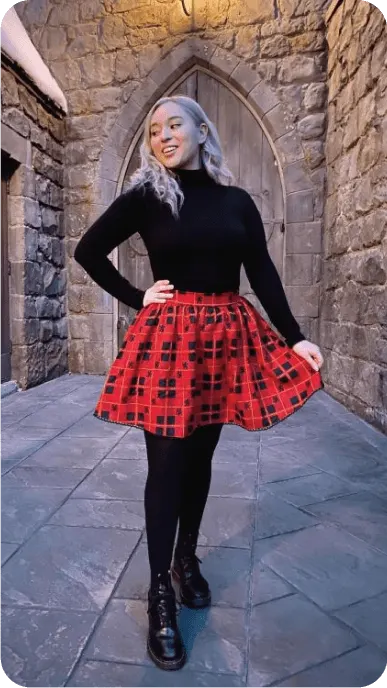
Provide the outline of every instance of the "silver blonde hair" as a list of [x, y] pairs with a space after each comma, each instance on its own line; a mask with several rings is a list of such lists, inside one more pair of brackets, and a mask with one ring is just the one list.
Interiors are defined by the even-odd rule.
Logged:
[[215, 124], [210, 120], [201, 106], [192, 98], [182, 95], [175, 95], [161, 98], [152, 106], [145, 119], [143, 137], [140, 147], [140, 165], [130, 177], [125, 190], [128, 191], [135, 187], [144, 187], [147, 183], [152, 188], [157, 198], [170, 206], [173, 215], [177, 218], [181, 207], [184, 201], [184, 195], [177, 180], [177, 176], [156, 159], [152, 151], [150, 136], [150, 125], [153, 114], [158, 107], [168, 102], [178, 103], [191, 118], [198, 129], [201, 123], [205, 123], [209, 129], [205, 142], [199, 145], [201, 163], [205, 168], [210, 177], [220, 184], [228, 185], [234, 182], [234, 177], [225, 161], [218, 133]]

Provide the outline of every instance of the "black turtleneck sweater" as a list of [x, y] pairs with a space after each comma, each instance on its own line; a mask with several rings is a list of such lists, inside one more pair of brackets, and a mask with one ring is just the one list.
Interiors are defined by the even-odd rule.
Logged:
[[136, 287], [120, 274], [108, 257], [112, 250], [135, 233], [139, 233], [147, 249], [154, 280], [168, 279], [175, 289], [209, 292], [239, 291], [241, 265], [243, 264], [250, 284], [272, 322], [290, 347], [305, 338], [290, 309], [280, 278], [268, 252], [264, 228], [260, 214], [250, 194], [240, 187], [221, 185], [214, 181], [204, 168], [191, 170], [175, 169], [185, 197], [179, 219], [175, 219], [168, 205], [159, 201], [150, 188], [130, 190], [121, 194], [99, 218], [91, 225], [76, 246], [74, 258], [99, 286], [123, 303], [137, 310], [142, 308], [145, 291]]

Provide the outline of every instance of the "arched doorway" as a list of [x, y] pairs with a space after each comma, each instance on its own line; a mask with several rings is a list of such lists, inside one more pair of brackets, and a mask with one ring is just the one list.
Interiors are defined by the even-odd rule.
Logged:
[[[236, 185], [243, 187], [251, 194], [262, 216], [270, 253], [282, 279], [283, 271], [284, 239], [284, 189], [275, 152], [261, 124], [258, 116], [246, 99], [233, 87], [220, 77], [201, 65], [194, 65], [166, 91], [166, 95], [184, 94], [196, 99], [205, 110], [218, 129], [227, 161], [235, 177]], [[118, 270], [129, 280], [144, 290], [153, 283], [152, 275], [146, 249], [138, 233], [119, 246], [118, 257]], [[127, 163], [121, 189], [125, 190], [127, 180], [139, 164], [139, 148], [144, 127], [140, 127], [133, 139], [127, 155]], [[119, 302], [117, 325], [119, 346], [127, 327], [135, 316], [133, 310]], [[253, 293], [242, 267], [240, 293], [249, 298], [267, 320], [271, 322]]]

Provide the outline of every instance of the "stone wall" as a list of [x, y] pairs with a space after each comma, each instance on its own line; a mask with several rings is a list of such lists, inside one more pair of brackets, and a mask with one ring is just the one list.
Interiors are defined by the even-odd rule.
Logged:
[[13, 70], [2, 64], [2, 145], [13, 158], [13, 145], [23, 154], [17, 156], [18, 165], [9, 183], [8, 210], [9, 259], [11, 264], [10, 285], [10, 308], [12, 355], [12, 379], [16, 379], [22, 388], [33, 386], [58, 376], [68, 371], [68, 334], [64, 229], [63, 220], [63, 148], [64, 122], [60, 114], [22, 80]]
[[[317, 343], [320, 293], [322, 223], [325, 187], [326, 51], [324, 14], [327, 0], [195, 0], [193, 16], [185, 16], [180, 0], [87, 0], [81, 3], [55, 0], [29, 0], [14, 5], [34, 43], [65, 93], [69, 106], [65, 160], [66, 175], [65, 224], [69, 278], [70, 342], [70, 369], [75, 372], [105, 373], [115, 353], [113, 333], [115, 324], [112, 299], [91, 281], [73, 258], [74, 247], [84, 231], [120, 191], [117, 170], [123, 161], [109, 146], [113, 129], [118, 142], [129, 146], [136, 129], [126, 125], [125, 104], [138, 118], [137, 127], [159, 89], [161, 95], [163, 74], [179, 66], [189, 52], [192, 37], [201, 38], [204, 57], [217, 53], [211, 67], [217, 67], [225, 78], [247, 95], [245, 85], [253, 74], [256, 84], [261, 79], [260, 91], [264, 93], [266, 83], [268, 110], [274, 91], [282, 106], [273, 108], [270, 129], [273, 141], [281, 135], [288, 177], [285, 181], [289, 189], [289, 222], [286, 255], [284, 259], [284, 282], [292, 309], [307, 336]], [[105, 161], [101, 188], [96, 189], [103, 156]]]
[[324, 255], [321, 325], [321, 342], [325, 359], [326, 390], [353, 411], [386, 432], [387, 428], [387, 182], [387, 39], [386, 22], [381, 12], [370, 3], [359, 0], [346, 0], [333, 3], [327, 14], [328, 65], [329, 78], [327, 146], [327, 194], [323, 251]]

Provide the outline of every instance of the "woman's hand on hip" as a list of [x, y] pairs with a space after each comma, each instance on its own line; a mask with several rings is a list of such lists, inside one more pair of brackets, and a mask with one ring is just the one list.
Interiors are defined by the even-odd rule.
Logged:
[[166, 291], [174, 288], [174, 285], [170, 284], [169, 280], [158, 280], [149, 288], [145, 292], [143, 299], [143, 305], [146, 306], [152, 303], [165, 303], [169, 298], [173, 297], [173, 294]]
[[323, 357], [319, 348], [317, 345], [307, 340], [301, 340], [295, 344], [291, 347], [297, 354], [301, 356], [311, 365], [317, 372], [322, 365], [324, 361]]

